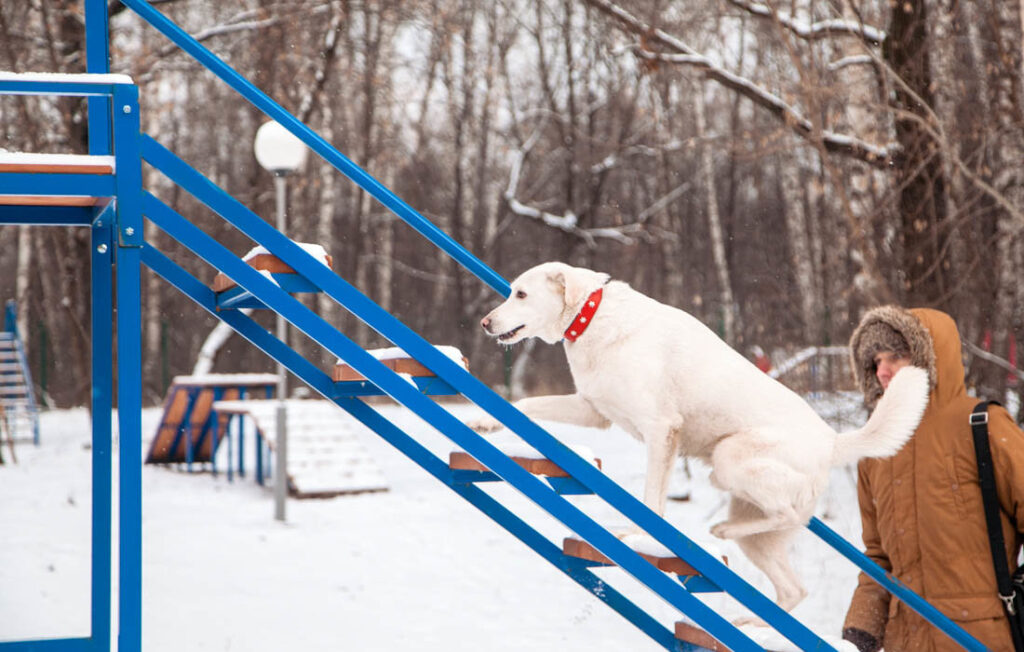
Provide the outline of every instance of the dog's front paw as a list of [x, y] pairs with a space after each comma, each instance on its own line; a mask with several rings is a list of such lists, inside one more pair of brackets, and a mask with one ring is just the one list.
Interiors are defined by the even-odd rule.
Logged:
[[504, 426], [498, 421], [489, 415], [484, 417], [466, 422], [466, 425], [473, 430], [477, 432], [484, 433], [492, 432], [500, 429]]
[[736, 538], [735, 531], [735, 524], [728, 521], [724, 521], [713, 525], [710, 529], [710, 533], [714, 536], [721, 539], [732, 539]]

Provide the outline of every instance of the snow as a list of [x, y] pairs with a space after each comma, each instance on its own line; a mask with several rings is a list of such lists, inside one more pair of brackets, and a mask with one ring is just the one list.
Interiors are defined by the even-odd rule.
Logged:
[[16, 152], [7, 151], [0, 147], [0, 165], [50, 165], [65, 166], [88, 165], [104, 165], [116, 169], [114, 156], [104, 155], [49, 154]]
[[[372, 349], [365, 351], [379, 361], [413, 358], [409, 354], [399, 347], [386, 347], [388, 348]], [[436, 345], [433, 347], [458, 365], [465, 367], [465, 357], [461, 351], [457, 347], [446, 345]], [[338, 357], [337, 364], [340, 365], [348, 364], [342, 359]]]
[[130, 76], [122, 74], [72, 73], [61, 73], [27, 72], [21, 73], [9, 71], [0, 71], [0, 81], [17, 81], [73, 83], [100, 84], [132, 84], [133, 80]]
[[[299, 247], [323, 264], [329, 267], [328, 258], [326, 251], [322, 245], [316, 244], [293, 242]], [[257, 255], [274, 255], [265, 247], [260, 245], [251, 249], [242, 259], [246, 263]]]
[[[143, 466], [143, 642], [147, 652], [280, 650], [385, 652], [394, 650], [519, 652], [524, 649], [653, 652], [662, 648], [402, 455], [337, 410], [337, 428], [350, 428], [386, 476], [390, 491], [320, 500], [289, 500], [286, 524], [274, 520], [271, 486], [258, 487], [250, 475], [243, 479]], [[5, 543], [0, 569], [0, 640], [87, 635], [89, 627], [90, 438], [86, 410], [44, 412], [41, 446], [19, 445], [17, 464], [0, 465], [0, 521]], [[793, 560], [810, 593], [794, 614], [821, 635], [837, 636], [856, 580], [856, 568], [806, 531], [796, 540]], [[643, 447], [619, 429], [597, 430], [544, 423], [567, 446], [586, 445], [603, 461], [603, 471], [637, 496], [643, 491]], [[707, 470], [691, 462], [690, 502], [670, 501], [665, 517], [692, 538], [709, 541], [708, 527], [726, 516], [723, 495], [708, 485]], [[848, 539], [860, 543], [853, 470], [840, 467], [819, 504], [818, 516]], [[557, 544], [572, 534], [503, 482], [479, 485]], [[455, 446], [412, 414], [387, 402], [373, 406], [445, 461]], [[594, 571], [669, 627], [680, 615], [614, 567]], [[771, 596], [770, 586], [733, 543], [713, 541], [735, 572]], [[592, 496], [579, 496], [569, 500], [609, 527], [629, 527], [628, 520]], [[748, 613], [726, 596], [702, 593], [700, 598], [731, 619]], [[160, 419], [160, 408], [143, 410], [143, 452]], [[444, 403], [461, 420], [483, 415], [479, 409], [460, 403]], [[773, 649], [792, 649], [775, 641]], [[685, 481], [680, 469], [674, 480]]]
[[269, 384], [276, 385], [278, 378], [277, 374], [263, 373], [219, 373], [215, 374], [208, 374], [181, 376], [175, 376], [172, 384], [183, 385], [258, 385]]

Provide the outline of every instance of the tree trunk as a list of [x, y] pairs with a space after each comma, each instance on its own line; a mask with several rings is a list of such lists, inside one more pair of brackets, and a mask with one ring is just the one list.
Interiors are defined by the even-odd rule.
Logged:
[[[893, 87], [893, 108], [897, 113], [895, 128], [897, 139], [902, 148], [902, 156], [895, 171], [894, 185], [900, 189], [897, 207], [901, 220], [903, 286], [906, 302], [915, 305], [937, 305], [947, 290], [948, 253], [943, 228], [947, 210], [946, 185], [937, 145], [919, 122], [929, 122], [927, 107], [933, 104], [930, 43], [928, 37], [926, 0], [905, 0], [891, 4], [890, 30], [883, 46], [883, 56], [909, 90], [898, 84]], [[915, 117], [900, 116], [902, 111]]]
[[721, 301], [722, 330], [721, 334], [724, 340], [731, 345], [735, 344], [737, 332], [735, 301], [725, 248], [725, 240], [720, 217], [715, 185], [715, 172], [711, 148], [708, 142], [706, 108], [703, 84], [694, 95], [697, 136], [700, 146], [700, 157], [701, 175], [706, 195], [706, 207], [715, 269], [718, 282]]

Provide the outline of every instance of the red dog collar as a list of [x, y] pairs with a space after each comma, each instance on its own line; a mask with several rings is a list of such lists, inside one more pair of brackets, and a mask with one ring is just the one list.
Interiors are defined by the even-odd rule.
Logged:
[[572, 323], [564, 333], [564, 338], [574, 343], [578, 337], [584, 332], [589, 325], [600, 304], [603, 293], [603, 288], [597, 288], [588, 298]]

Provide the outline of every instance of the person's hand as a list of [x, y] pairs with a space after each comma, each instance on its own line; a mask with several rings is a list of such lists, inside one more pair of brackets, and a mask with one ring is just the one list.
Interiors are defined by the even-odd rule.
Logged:
[[863, 630], [856, 628], [845, 628], [843, 632], [842, 638], [854, 644], [860, 652], [875, 652], [881, 648], [881, 642], [875, 636]]

